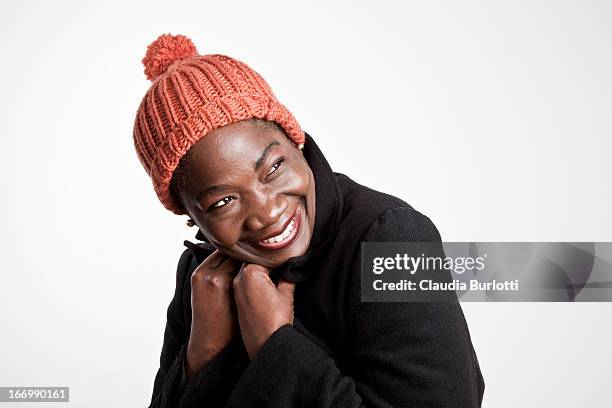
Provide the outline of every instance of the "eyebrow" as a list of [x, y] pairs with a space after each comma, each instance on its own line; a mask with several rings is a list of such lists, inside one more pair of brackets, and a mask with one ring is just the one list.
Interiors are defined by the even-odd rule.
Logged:
[[[254, 171], [259, 170], [265, 161], [271, 150], [275, 145], [280, 145], [279, 141], [273, 141], [267, 145], [260, 156], [254, 164]], [[196, 199], [198, 202], [204, 197], [211, 194], [230, 189], [230, 186], [224, 185], [214, 185], [203, 190], [197, 194]]]
[[254, 171], [257, 171], [262, 166], [268, 155], [273, 146], [281, 144], [277, 141], [273, 141], [265, 148], [260, 157], [255, 163], [254, 166]]
[[197, 194], [196, 199], [198, 202], [204, 197], [211, 194], [220, 192], [224, 190], [228, 190], [230, 187], [226, 185], [216, 185], [207, 188]]

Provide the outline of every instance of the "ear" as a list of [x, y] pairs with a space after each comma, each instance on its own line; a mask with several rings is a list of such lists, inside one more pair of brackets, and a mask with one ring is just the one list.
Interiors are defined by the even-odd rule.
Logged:
[[303, 151], [304, 145], [303, 143], [299, 144], [295, 144], [294, 142], [295, 149], [296, 148], [303, 157], [304, 152]]

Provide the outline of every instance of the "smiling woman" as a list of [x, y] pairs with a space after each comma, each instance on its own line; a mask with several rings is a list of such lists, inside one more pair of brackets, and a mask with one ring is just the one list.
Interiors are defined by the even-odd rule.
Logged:
[[159, 368], [154, 383], [150, 407], [480, 407], [485, 385], [461, 308], [456, 299], [442, 303], [389, 303], [361, 302], [361, 242], [442, 241], [432, 221], [401, 199], [360, 185], [344, 174], [334, 172], [312, 137], [301, 129], [295, 118], [277, 99], [262, 77], [242, 62], [221, 54], [199, 55], [189, 38], [164, 34], [151, 44], [143, 61], [146, 75], [153, 82], [139, 106], [134, 127], [134, 142], [139, 159], [150, 176], [159, 199], [169, 211], [189, 217], [189, 224], [198, 226], [197, 243], [185, 241], [186, 248], [177, 265], [175, 294], [169, 305]]

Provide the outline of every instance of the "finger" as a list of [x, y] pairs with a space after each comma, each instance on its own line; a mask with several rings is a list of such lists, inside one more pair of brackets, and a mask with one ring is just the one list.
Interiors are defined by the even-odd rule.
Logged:
[[295, 283], [287, 281], [283, 279], [281, 279], [278, 284], [277, 287], [280, 292], [293, 296], [295, 289]]
[[269, 276], [269, 272], [267, 268], [256, 264], [244, 263], [239, 272], [234, 279], [234, 289], [241, 291], [251, 292], [254, 293], [266, 287], [276, 288]]
[[235, 259], [228, 256], [226, 256], [226, 257], [220, 264], [217, 269], [222, 272], [227, 273], [229, 273], [233, 275], [237, 274], [241, 268], [240, 269], [241, 262], [236, 260]]
[[217, 249], [207, 257], [201, 264], [202, 265], [206, 267], [211, 269], [215, 269], [219, 267], [226, 259], [227, 255], [223, 254], [219, 249]]
[[251, 263], [247, 263], [245, 262], [240, 269], [240, 273], [247, 279], [254, 279], [269, 278], [266, 280], [269, 280], [270, 269], [266, 267], [257, 264]]

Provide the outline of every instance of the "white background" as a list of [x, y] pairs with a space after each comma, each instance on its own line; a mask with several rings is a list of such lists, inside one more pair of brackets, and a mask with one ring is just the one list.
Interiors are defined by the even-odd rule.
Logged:
[[[433, 220], [445, 241], [612, 241], [611, 125], [612, 97], [612, 4], [604, 1], [412, 2], [264, 2], [262, 1], [147, 2], [3, 2], [0, 11], [1, 202], [0, 207], [0, 386], [70, 386], [71, 407], [147, 406], [162, 344], [166, 308], [174, 290], [176, 264], [185, 238], [193, 240], [195, 231], [160, 205], [132, 147], [132, 127], [136, 109], [148, 86], [140, 61], [148, 44], [164, 31], [191, 36], [200, 53], [225, 53], [248, 63], [268, 80], [277, 95], [318, 143], [334, 169], [370, 187], [401, 197]], [[463, 303], [486, 384], [484, 407], [602, 407], [610, 405], [611, 317], [612, 304]]]

